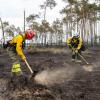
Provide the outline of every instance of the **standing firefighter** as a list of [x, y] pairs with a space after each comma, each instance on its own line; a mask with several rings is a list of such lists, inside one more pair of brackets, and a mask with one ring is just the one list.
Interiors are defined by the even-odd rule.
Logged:
[[79, 54], [81, 54], [81, 51], [84, 51], [85, 49], [83, 45], [83, 43], [82, 38], [78, 35], [74, 35], [76, 36], [70, 37], [68, 38], [67, 43], [70, 49], [71, 47], [72, 51], [72, 61], [81, 62], [81, 60]]
[[23, 74], [21, 68], [20, 62], [18, 58], [20, 56], [23, 61], [27, 60], [26, 59], [25, 55], [24, 54], [22, 49], [24, 45], [23, 42], [25, 42], [26, 39], [30, 40], [31, 39], [35, 36], [35, 32], [34, 32], [30, 29], [29, 29], [25, 31], [25, 34], [20, 34], [14, 37], [12, 40], [8, 41], [5, 47], [7, 48], [7, 51], [13, 63], [12, 66], [11, 70], [12, 74], [12, 78], [14, 76], [19, 76]]

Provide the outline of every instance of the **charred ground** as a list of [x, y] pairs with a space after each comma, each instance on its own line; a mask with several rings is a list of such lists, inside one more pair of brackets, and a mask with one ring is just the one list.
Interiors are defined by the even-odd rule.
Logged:
[[55, 49], [43, 52], [42, 50], [40, 51], [31, 51], [25, 52], [29, 63], [33, 70], [37, 70], [39, 72], [50, 69], [51, 70], [65, 68], [69, 67], [70, 68], [74, 70], [75, 70], [75, 72], [70, 80], [65, 79], [62, 83], [50, 85], [44, 85], [38, 84], [27, 78], [30, 74], [30, 73], [26, 66], [24, 62], [21, 62], [23, 72], [24, 72], [26, 77], [21, 79], [15, 80], [18, 84], [14, 86], [11, 84], [10, 83], [10, 77], [11, 61], [8, 56], [4, 51], [1, 51], [0, 56], [0, 100], [100, 100], [100, 47], [96, 46], [92, 48], [90, 48], [83, 53], [84, 57], [91, 63], [93, 64], [93, 71], [89, 72], [83, 69], [84, 62], [80, 63], [71, 62], [71, 56], [70, 51], [65, 48], [61, 49]]

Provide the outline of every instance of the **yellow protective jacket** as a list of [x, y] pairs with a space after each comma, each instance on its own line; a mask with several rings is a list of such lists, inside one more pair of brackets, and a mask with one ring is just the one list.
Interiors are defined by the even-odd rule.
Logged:
[[22, 50], [22, 46], [23, 42], [25, 39], [25, 35], [20, 34], [16, 36], [10, 41], [10, 44], [16, 44], [16, 51], [19, 56], [23, 59], [25, 59], [26, 58]]
[[[78, 40], [79, 38], [79, 43], [76, 45], [79, 45], [75, 48], [79, 50], [81, 47], [83, 43], [82, 38], [79, 37]], [[74, 37], [69, 37], [67, 40], [67, 44], [72, 46], [73, 47], [71, 44], [72, 38]]]

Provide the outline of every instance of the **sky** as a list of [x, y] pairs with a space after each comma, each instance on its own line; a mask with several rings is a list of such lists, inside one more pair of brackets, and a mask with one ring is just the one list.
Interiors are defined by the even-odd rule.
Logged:
[[[43, 18], [43, 10], [40, 9], [40, 5], [44, 3], [45, 0], [0, 0], [0, 17], [1, 17], [3, 21], [8, 21], [11, 26], [12, 24], [16, 26], [17, 28], [18, 26], [23, 30], [24, 18], [24, 14], [23, 13], [25, 9], [26, 12], [26, 17], [27, 17], [31, 14], [36, 14], [41, 13], [40, 20], [39, 19], [40, 23]], [[47, 11], [46, 20], [50, 22], [50, 23], [54, 21], [55, 20], [57, 19], [55, 18], [62, 18], [62, 15], [58, 12], [66, 6], [66, 4], [62, 1], [64, 0], [55, 0], [57, 4], [57, 6], [52, 9], [53, 10], [47, 9]], [[94, 0], [89, 0], [92, 1]], [[0, 36], [1, 39], [1, 34]], [[1, 33], [1, 29], [0, 32]]]
[[[46, 0], [8, 0], [10, 1], [6, 0], [0, 0], [0, 17], [1, 17], [3, 21], [9, 21], [10, 24], [14, 24], [16, 26], [22, 27], [23, 29], [24, 18], [23, 20], [24, 13], [23, 15], [24, 8], [26, 12], [26, 17], [27, 17], [31, 14], [36, 14], [41, 13], [41, 17], [40, 15], [41, 20], [40, 21], [43, 19], [43, 10], [41, 10], [39, 5], [44, 4], [42, 3]], [[48, 9], [46, 17], [47, 21], [51, 22], [57, 18], [61, 18], [62, 17], [59, 13], [59, 12], [65, 5], [64, 1], [63, 3], [62, 0], [54, 0], [57, 2], [57, 6], [52, 10]]]

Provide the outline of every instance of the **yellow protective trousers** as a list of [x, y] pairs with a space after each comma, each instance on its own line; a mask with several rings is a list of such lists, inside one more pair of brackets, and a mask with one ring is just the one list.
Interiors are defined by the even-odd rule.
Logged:
[[14, 73], [19, 74], [21, 71], [22, 73], [21, 68], [21, 64], [20, 66], [19, 58], [16, 52], [14, 52], [12, 48], [8, 47], [7, 49], [7, 53], [8, 53], [10, 58], [11, 58], [13, 64], [12, 65], [11, 72]]

